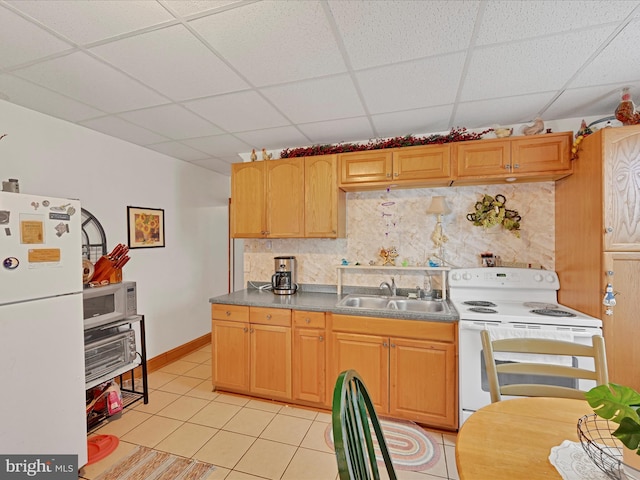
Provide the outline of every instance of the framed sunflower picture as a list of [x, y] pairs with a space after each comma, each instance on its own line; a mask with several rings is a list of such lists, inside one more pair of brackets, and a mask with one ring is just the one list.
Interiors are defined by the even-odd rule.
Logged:
[[144, 248], [165, 247], [164, 224], [164, 209], [145, 208], [129, 206], [127, 207], [128, 229], [128, 245], [130, 249], [137, 248]]

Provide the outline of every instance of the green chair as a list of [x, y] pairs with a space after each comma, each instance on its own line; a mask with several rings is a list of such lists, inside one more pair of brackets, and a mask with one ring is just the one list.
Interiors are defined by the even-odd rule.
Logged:
[[340, 480], [357, 480], [380, 479], [371, 431], [373, 427], [379, 448], [385, 463], [389, 479], [393, 480], [397, 479], [391, 459], [375, 409], [363, 381], [355, 370], [346, 370], [339, 375], [334, 388], [332, 411], [332, 427]]

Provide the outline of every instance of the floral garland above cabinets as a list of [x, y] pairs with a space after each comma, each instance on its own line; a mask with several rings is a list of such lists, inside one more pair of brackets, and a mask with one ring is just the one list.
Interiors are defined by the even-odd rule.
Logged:
[[480, 226], [487, 229], [500, 225], [507, 230], [511, 231], [516, 237], [520, 238], [520, 225], [521, 217], [516, 210], [510, 210], [505, 207], [506, 201], [504, 195], [499, 194], [494, 197], [485, 194], [481, 201], [475, 203], [475, 212], [467, 214], [466, 218], [476, 226]]
[[452, 128], [448, 134], [444, 135], [436, 134], [425, 137], [416, 137], [410, 134], [405, 136], [396, 137], [384, 140], [370, 141], [364, 144], [346, 143], [331, 145], [317, 145], [292, 149], [283, 149], [279, 158], [305, 157], [310, 156], [333, 154], [380, 149], [437, 144], [441, 144], [481, 139], [483, 135], [493, 131], [493, 127], [478, 133], [473, 133], [467, 132], [467, 128], [457, 128]]

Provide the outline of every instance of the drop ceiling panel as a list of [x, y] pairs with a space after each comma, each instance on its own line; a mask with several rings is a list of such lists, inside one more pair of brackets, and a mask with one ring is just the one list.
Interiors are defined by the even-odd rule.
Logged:
[[74, 42], [81, 44], [86, 44], [154, 25], [173, 20], [173, 16], [157, 2], [142, 0], [131, 0], [123, 1], [113, 0], [91, 1], [65, 0], [48, 1], [34, 0], [10, 0], [8, 3]]
[[87, 105], [19, 78], [6, 74], [0, 76], [0, 96], [4, 95], [8, 101], [59, 118], [73, 122], [75, 122], [98, 116], [105, 114], [104, 113]]
[[164, 4], [181, 16], [187, 16], [207, 11], [234, 5], [241, 4], [244, 0], [165, 0]]
[[299, 125], [299, 128], [306, 137], [314, 144], [326, 144], [350, 142], [373, 138], [375, 136], [370, 123], [366, 117], [362, 116], [356, 118], [340, 119], [323, 122], [318, 122]]
[[191, 161], [190, 163], [200, 166], [209, 170], [215, 171], [219, 173], [227, 176], [231, 176], [231, 164], [219, 159], [215, 158], [210, 158], [208, 159]]
[[635, 20], [628, 24], [620, 33], [577, 77], [570, 87], [577, 87], [613, 83], [618, 82], [622, 86], [628, 82], [640, 80], [640, 20]]
[[443, 106], [409, 110], [385, 114], [373, 115], [372, 119], [379, 136], [384, 137], [391, 137], [411, 134], [415, 135], [441, 131], [450, 129], [448, 121], [451, 115], [453, 104]]
[[26, 20], [0, 6], [0, 42], [3, 46], [0, 50], [0, 68], [4, 68], [25, 63], [57, 53], [70, 50], [72, 46]]
[[259, 94], [253, 90], [235, 93], [207, 98], [184, 103], [185, 107], [193, 111], [229, 132], [235, 132], [281, 126], [288, 125], [289, 121]]
[[[539, 114], [541, 105], [546, 105], [553, 97], [555, 92], [542, 93], [471, 102], [459, 103], [452, 124], [461, 125], [471, 128], [479, 128], [495, 126], [508, 126], [515, 123], [532, 122]], [[548, 118], [544, 113], [542, 118]]]
[[269, 87], [262, 89], [263, 94], [272, 101], [276, 107], [295, 123], [306, 123], [364, 115], [365, 111], [350, 76], [345, 75], [304, 81], [279, 86]]
[[124, 71], [172, 99], [177, 101], [239, 90], [248, 87], [245, 82], [202, 43], [181, 25], [177, 25], [95, 47], [91, 51], [119, 69]]
[[588, 34], [583, 31], [565, 34], [560, 37], [553, 36], [477, 49], [471, 59], [460, 100], [469, 101], [513, 96], [531, 93], [561, 89], [585, 62], [591, 54], [612, 32], [612, 27], [589, 29]]
[[[467, 49], [472, 35], [475, 20], [480, 2], [476, 1], [426, 1], [421, 2], [393, 1], [361, 2], [333, 0], [328, 3], [347, 50], [352, 67], [359, 69], [410, 60]], [[454, 21], [443, 21], [450, 18]]]
[[66, 56], [46, 61], [14, 72], [16, 75], [85, 103], [103, 111], [112, 113], [165, 103], [166, 99], [123, 74], [82, 52], [78, 52]]
[[279, 127], [269, 129], [238, 133], [237, 136], [248, 144], [255, 146], [256, 150], [260, 148], [266, 148], [266, 150], [296, 147], [310, 144], [309, 140], [294, 127]]
[[[566, 90], [561, 95], [546, 112], [547, 118], [567, 118], [597, 116], [597, 115], [608, 116], [613, 116], [617, 105], [620, 101], [621, 90], [618, 85], [607, 85], [609, 86], [587, 87]], [[640, 79], [632, 90], [636, 99], [640, 97]]]
[[455, 99], [459, 80], [464, 62], [464, 54], [458, 53], [368, 70], [357, 73], [356, 76], [363, 94], [366, 106], [371, 114], [384, 113], [452, 103]]
[[302, 2], [288, 2], [266, 1], [252, 4], [236, 9], [228, 10], [215, 15], [191, 21], [190, 25], [207, 40], [210, 45], [232, 64], [254, 85], [261, 86], [344, 72], [346, 68], [332, 32], [320, 2], [311, 0]]
[[481, 24], [478, 33], [476, 44], [481, 45], [514, 41], [529, 38], [554, 34], [561, 32], [567, 32], [610, 22], [618, 22], [624, 19], [639, 2], [633, 1], [616, 1], [604, 2], [582, 1], [507, 1], [486, 2]]
[[171, 104], [140, 110], [123, 113], [119, 116], [133, 123], [171, 139], [176, 140], [209, 135], [221, 133], [221, 130], [210, 123], [182, 107], [178, 105]]
[[213, 156], [219, 157], [236, 154], [238, 152], [245, 152], [249, 151], [253, 148], [250, 144], [246, 143], [234, 136], [227, 134], [210, 136], [188, 139], [180, 142]]
[[82, 125], [101, 132], [139, 145], [145, 145], [168, 140], [167, 137], [160, 135], [149, 130], [117, 117], [109, 116], [78, 122]]
[[165, 142], [149, 145], [148, 148], [182, 160], [191, 162], [197, 160], [203, 160], [209, 158], [209, 155], [178, 142]]

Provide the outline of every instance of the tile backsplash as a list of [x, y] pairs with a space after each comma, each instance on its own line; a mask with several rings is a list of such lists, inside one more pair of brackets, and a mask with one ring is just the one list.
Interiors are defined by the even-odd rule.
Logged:
[[[445, 259], [450, 267], [464, 267], [481, 266], [480, 252], [489, 251], [506, 262], [523, 262], [554, 270], [554, 211], [555, 191], [553, 182], [419, 189], [397, 189], [347, 193], [347, 237], [342, 239], [246, 239], [244, 243], [244, 281], [269, 281], [274, 271], [274, 256], [291, 255], [296, 256], [298, 284], [337, 284], [337, 268], [344, 258], [351, 264], [369, 265], [371, 261], [381, 265], [380, 248], [395, 246], [398, 253], [395, 263], [399, 269], [404, 260], [410, 266], [423, 266], [436, 251], [431, 238], [437, 219], [435, 215], [426, 213], [433, 195], [444, 196], [452, 212], [443, 216], [443, 230], [449, 241], [445, 244]], [[499, 226], [488, 230], [473, 225], [466, 217], [485, 194], [506, 196], [506, 208], [518, 211], [522, 218], [520, 238]], [[422, 286], [423, 276], [397, 270], [386, 274], [376, 270], [367, 272], [350, 271], [343, 276], [343, 284], [348, 285], [376, 286], [393, 275], [399, 287], [412, 289], [417, 285]]]

